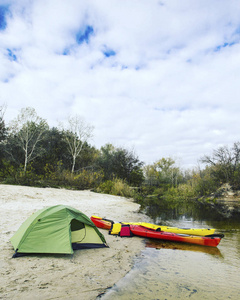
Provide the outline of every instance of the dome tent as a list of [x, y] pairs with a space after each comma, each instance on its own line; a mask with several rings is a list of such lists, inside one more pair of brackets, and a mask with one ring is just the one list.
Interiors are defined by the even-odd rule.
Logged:
[[107, 247], [105, 239], [94, 224], [85, 214], [74, 208], [62, 205], [56, 205], [39, 210], [33, 214], [22, 224], [18, 230], [10, 240], [15, 250], [13, 257], [21, 256], [22, 254], [33, 253], [50, 253], [69, 254], [73, 254], [73, 250], [79, 249]]

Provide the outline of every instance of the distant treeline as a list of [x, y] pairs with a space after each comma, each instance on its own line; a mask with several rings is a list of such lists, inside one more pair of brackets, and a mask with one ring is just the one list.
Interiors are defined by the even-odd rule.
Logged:
[[231, 148], [225, 146], [213, 151], [211, 156], [204, 156], [199, 160], [206, 165], [203, 169], [197, 168], [190, 170], [182, 170], [172, 158], [162, 158], [150, 165], [145, 165], [138, 157], [133, 150], [126, 149], [122, 147], [115, 147], [111, 144], [107, 144], [98, 149], [90, 144], [93, 128], [77, 115], [69, 118], [67, 124], [56, 127], [50, 128], [46, 120], [39, 117], [34, 109], [29, 107], [22, 109], [16, 119], [6, 126], [4, 119], [5, 106], [0, 106], [0, 179], [2, 183], [23, 185], [60, 187], [80, 189], [91, 189], [96, 191], [131, 197], [142, 200], [150, 193], [166, 199], [179, 199], [184, 200], [201, 197], [213, 193], [224, 183], [228, 183], [235, 189], [240, 189], [240, 143], [236, 141]]

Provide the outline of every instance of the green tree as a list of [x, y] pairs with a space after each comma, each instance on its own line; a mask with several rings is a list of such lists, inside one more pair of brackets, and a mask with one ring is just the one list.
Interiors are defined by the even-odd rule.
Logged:
[[113, 169], [114, 163], [114, 158], [113, 160], [115, 150], [114, 146], [111, 144], [106, 144], [106, 145], [101, 147], [99, 155], [97, 159], [97, 166], [101, 169], [103, 170], [105, 180], [109, 180], [113, 179], [114, 175]]
[[1, 107], [0, 105], [0, 168], [2, 172], [4, 168], [5, 170], [5, 165], [3, 159], [4, 161], [4, 143], [6, 139], [7, 135], [7, 129], [5, 125], [4, 117], [5, 109], [6, 108], [3, 104]]
[[200, 168], [192, 170], [190, 179], [188, 177], [187, 185], [191, 187], [192, 191], [193, 190], [196, 197], [200, 197], [203, 196], [208, 195], [213, 192], [218, 188], [218, 185], [215, 179], [212, 175], [212, 167], [206, 166], [202, 171]]
[[44, 137], [45, 138], [41, 141], [41, 145], [45, 150], [43, 154], [35, 159], [33, 166], [37, 174], [40, 174], [44, 175], [46, 171], [46, 166], [48, 166], [47, 169], [53, 172], [60, 171], [59, 168], [61, 165], [61, 169], [70, 169], [71, 165], [71, 157], [67, 149], [66, 150], [66, 145], [63, 132], [54, 127], [45, 132]]
[[6, 128], [4, 119], [5, 107], [3, 104], [1, 107], [0, 105], [0, 143], [5, 139], [7, 134], [7, 130]]
[[103, 170], [104, 174], [106, 180], [111, 180], [116, 177], [117, 178], [125, 180], [131, 185], [140, 185], [144, 180], [142, 168], [143, 164], [135, 154], [134, 152], [120, 147], [116, 148], [111, 144], [107, 144], [101, 148], [99, 157], [97, 161], [98, 166]]
[[98, 150], [93, 146], [86, 142], [83, 145], [82, 149], [81, 154], [78, 158], [77, 156], [75, 168], [76, 172], [85, 169], [92, 170], [96, 170], [97, 172], [96, 161], [99, 155], [99, 150]]
[[165, 186], [166, 188], [170, 186], [176, 186], [183, 181], [183, 175], [179, 167], [176, 166], [176, 162], [171, 158], [169, 157], [167, 158], [162, 158], [151, 165], [148, 165], [144, 167], [145, 179], [146, 183], [150, 185], [161, 186]]
[[144, 176], [145, 180], [145, 184], [151, 186], [156, 186], [158, 183], [158, 179], [157, 181], [158, 175], [156, 169], [155, 170], [154, 165], [145, 165], [143, 168]]

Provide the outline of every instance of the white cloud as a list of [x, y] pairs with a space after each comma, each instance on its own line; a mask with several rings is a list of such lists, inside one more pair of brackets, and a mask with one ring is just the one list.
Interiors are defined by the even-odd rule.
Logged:
[[[95, 127], [94, 143], [98, 147], [108, 142], [127, 147], [134, 147], [138, 157], [146, 162], [152, 162], [164, 156], [180, 157], [183, 165], [187, 166], [194, 165], [201, 156], [221, 145], [230, 144], [239, 140], [239, 78], [240, 48], [239, 44], [240, 28], [240, 9], [238, 1], [148, 1], [138, 0], [130, 1], [104, 0], [76, 1], [35, 1], [19, 0], [0, 2], [0, 6], [9, 4], [9, 12], [6, 16], [7, 26], [4, 30], [0, 30], [0, 103], [7, 103], [7, 110], [5, 116], [8, 121], [14, 118], [22, 107], [30, 106], [35, 108], [40, 116], [48, 120], [50, 126], [55, 126], [70, 114], [78, 113]], [[77, 34], [82, 35], [82, 40], [79, 44], [76, 39]], [[91, 29], [87, 36], [87, 25]], [[107, 57], [106, 51], [112, 54]]]

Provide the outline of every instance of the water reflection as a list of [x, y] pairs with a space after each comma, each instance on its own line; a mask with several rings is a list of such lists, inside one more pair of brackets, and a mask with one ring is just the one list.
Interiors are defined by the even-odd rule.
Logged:
[[150, 239], [146, 239], [145, 244], [146, 248], [164, 249], [181, 250], [185, 251], [189, 251], [200, 252], [212, 255], [221, 257], [223, 258], [224, 257], [218, 247], [210, 247], [200, 246], [192, 244], [175, 243], [171, 242], [164, 242], [156, 240]]
[[239, 299], [240, 289], [240, 220], [225, 220], [219, 215], [200, 205], [184, 204], [175, 206], [162, 203], [158, 204], [152, 202], [150, 206], [145, 207], [145, 213], [152, 217], [152, 223], [176, 227], [199, 228], [215, 228], [217, 233], [224, 233], [225, 237], [221, 241], [218, 247], [207, 247], [195, 245], [154, 240], [150, 239], [145, 239], [146, 248], [136, 260], [132, 270], [101, 298], [105, 300], [121, 300], [129, 299], [133, 300], [150, 299], [181, 299], [190, 298], [195, 300], [202, 299], [214, 299], [218, 300], [233, 299]]
[[235, 266], [233, 267], [226, 264], [220, 259], [218, 255], [213, 255], [192, 251], [174, 251], [171, 249], [162, 249], [161, 251], [151, 248], [147, 248], [136, 261], [134, 268], [109, 291], [101, 298], [105, 300], [144, 299], [183, 299], [187, 298], [196, 299], [214, 299], [218, 300], [233, 299], [239, 299], [240, 288], [239, 283], [240, 278], [239, 271], [239, 267]]
[[[160, 218], [162, 220], [169, 220], [176, 219], [174, 220], [181, 219], [184, 215], [187, 219], [192, 218], [195, 220], [208, 220], [215, 221], [213, 220], [220, 221], [225, 219], [223, 217], [220, 213], [221, 209], [217, 210], [212, 207], [212, 206], [195, 201], [183, 201], [181, 202], [165, 200], [166, 199], [160, 199], [156, 197], [152, 197], [150, 200], [146, 201], [145, 206], [142, 206], [142, 211], [148, 215], [152, 217], [153, 221]], [[239, 216], [236, 216], [235, 220], [238, 222], [239, 220]], [[218, 207], [219, 209], [221, 205], [219, 203]]]

